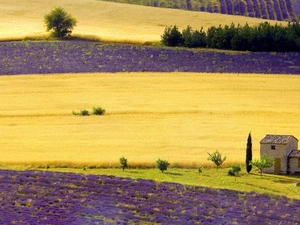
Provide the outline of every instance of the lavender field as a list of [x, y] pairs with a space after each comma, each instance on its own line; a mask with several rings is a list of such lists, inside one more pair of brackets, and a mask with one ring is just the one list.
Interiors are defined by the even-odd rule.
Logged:
[[300, 200], [292, 200], [285, 197], [271, 197], [254, 193], [246, 193], [223, 189], [214, 189], [198, 186], [185, 186], [180, 184], [167, 182], [157, 183], [151, 180], [122, 178], [100, 175], [87, 175], [72, 173], [66, 173], [42, 171], [24, 171], [0, 170], [1, 188], [0, 197], [1, 201], [0, 214], [0, 224], [130, 224], [240, 224], [300, 224]]
[[300, 53], [286, 53], [230, 52], [210, 52], [203, 50], [199, 50], [195, 51], [191, 50], [164, 48], [136, 45], [106, 44], [101, 44], [97, 42], [79, 41], [60, 41], [56, 42], [0, 42], [0, 75], [33, 74], [58, 73], [100, 72], [140, 72], [144, 71], [153, 72], [172, 72], [176, 71], [181, 72], [236, 73], [254, 73], [277, 74], [300, 74]]
[[[189, 10], [213, 13], [218, 13], [232, 15], [238, 15], [266, 19], [282, 21], [296, 21], [298, 16], [300, 15], [300, 4], [299, 0], [233, 0], [219, 0], [215, 1], [195, 0], [174, 0], [170, 1], [160, 0], [145, 0], [141, 1], [135, 0], [127, 0], [126, 2], [133, 4], [141, 4], [149, 6]], [[107, 0], [109, 1], [120, 2], [124, 2], [124, 0]]]

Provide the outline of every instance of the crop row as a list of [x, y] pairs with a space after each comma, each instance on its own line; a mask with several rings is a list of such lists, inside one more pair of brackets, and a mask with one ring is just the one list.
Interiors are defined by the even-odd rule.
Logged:
[[180, 184], [168, 182], [157, 183], [150, 180], [122, 178], [100, 175], [89, 175], [43, 171], [22, 171], [0, 170], [0, 198], [1, 202], [0, 209], [0, 224], [138, 224], [145, 222], [163, 224], [300, 224], [300, 200], [292, 200], [285, 197], [276, 197], [223, 189], [212, 189], [199, 186], [185, 186]]
[[236, 15], [240, 15], [259, 18], [266, 19], [276, 20], [283, 21], [281, 20], [292, 21], [296, 21], [297, 17], [295, 13], [294, 6], [291, 0], [248, 0], [244, 1], [236, 0], [220, 0], [220, 12], [223, 14]]
[[[199, 11], [213, 13], [218, 13], [232, 15], [239, 15], [258, 18], [275, 20], [284, 21], [296, 21], [300, 13], [298, 9], [300, 6], [300, 2], [296, 0], [230, 0], [219, 0], [215, 1], [209, 0], [167, 0], [127, 0], [126, 2], [133, 4], [143, 4], [149, 6], [169, 8], [192, 10], [193, 11]], [[125, 2], [122, 0], [113, 0], [119, 2]]]
[[31, 74], [62, 73], [99, 72], [141, 72], [145, 71], [154, 72], [178, 72], [243, 73], [290, 74], [300, 74], [300, 53], [277, 53], [257, 52], [229, 53], [219, 52], [197, 51], [182, 49], [161, 48], [148, 46], [122, 45], [117, 44], [112, 45], [83, 41], [62, 41], [58, 42], [0, 42], [0, 75]]

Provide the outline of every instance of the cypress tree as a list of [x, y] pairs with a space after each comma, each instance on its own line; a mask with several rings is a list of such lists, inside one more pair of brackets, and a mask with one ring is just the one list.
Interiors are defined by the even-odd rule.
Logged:
[[252, 168], [251, 162], [252, 160], [252, 144], [251, 131], [248, 136], [247, 144], [246, 153], [246, 169], [249, 174]]

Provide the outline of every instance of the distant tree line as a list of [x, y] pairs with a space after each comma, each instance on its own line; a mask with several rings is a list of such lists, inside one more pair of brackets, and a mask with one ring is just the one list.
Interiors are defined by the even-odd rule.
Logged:
[[161, 39], [162, 43], [167, 46], [182, 46], [192, 48], [203, 47], [231, 50], [250, 51], [256, 51], [293, 52], [300, 52], [300, 22], [290, 23], [286, 26], [276, 24], [271, 26], [269, 22], [264, 22], [252, 27], [246, 24], [242, 27], [239, 23], [236, 27], [233, 23], [229, 26], [227, 25], [218, 27], [212, 26], [205, 32], [202, 27], [200, 30], [194, 30], [189, 26], [181, 32], [178, 29], [176, 25], [174, 26], [166, 27]]

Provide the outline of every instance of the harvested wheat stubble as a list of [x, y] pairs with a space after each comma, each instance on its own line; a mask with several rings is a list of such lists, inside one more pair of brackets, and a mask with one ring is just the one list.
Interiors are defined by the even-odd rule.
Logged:
[[[191, 12], [182, 10], [166, 9], [117, 3], [92, 0], [42, 0], [44, 1], [30, 0], [15, 1], [7, 0], [1, 0], [1, 7], [0, 40], [21, 39], [28, 37], [34, 38], [45, 37], [46, 33], [43, 19], [45, 14], [49, 13], [54, 7], [60, 6], [70, 13], [79, 21], [73, 32], [74, 35], [92, 39], [116, 41], [135, 42], [141, 43], [148, 42], [158, 42], [166, 26], [170, 26], [176, 24], [180, 29], [184, 29], [188, 25], [198, 29], [202, 26], [205, 30], [212, 25], [217, 26], [220, 24], [225, 25], [229, 25], [233, 22], [243, 24], [247, 23], [251, 26], [261, 22], [263, 20], [246, 17], [217, 14], [213, 14], [201, 12]], [[270, 21], [273, 25], [276, 21]]]
[[[292, 134], [296, 137], [300, 137], [299, 128], [300, 77], [292, 75], [232, 74], [182, 73], [144, 73], [91, 73], [42, 75], [0, 76], [0, 101], [2, 105], [0, 116], [0, 132], [3, 136], [0, 140], [2, 162], [21, 163], [30, 164], [36, 162], [41, 165], [52, 164], [88, 164], [109, 166], [118, 162], [119, 157], [125, 156], [133, 164], [145, 164], [154, 163], [158, 157], [168, 160], [171, 164], [192, 165], [207, 164], [207, 152], [218, 150], [228, 157], [225, 163], [244, 163], [246, 139], [250, 130], [253, 135], [253, 157], [259, 157], [259, 140], [267, 133]], [[73, 110], [78, 111], [84, 109], [90, 110], [95, 106], [103, 107], [107, 113], [103, 116], [80, 117], [72, 115]]]

